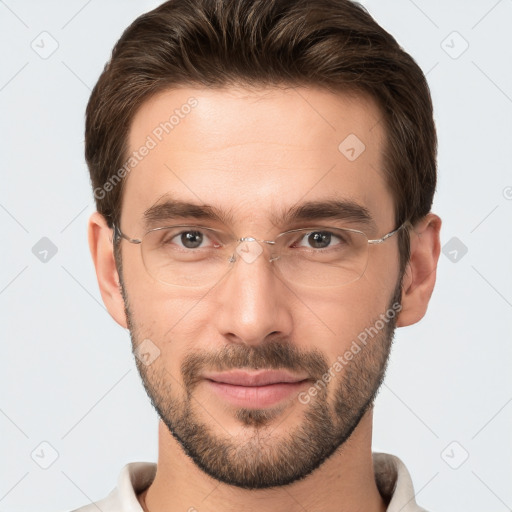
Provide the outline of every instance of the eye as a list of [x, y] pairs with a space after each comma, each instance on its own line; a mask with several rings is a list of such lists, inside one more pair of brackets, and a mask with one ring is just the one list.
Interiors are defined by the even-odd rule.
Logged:
[[339, 245], [347, 242], [340, 236], [333, 233], [329, 231], [322, 231], [312, 231], [304, 234], [302, 238], [297, 245], [300, 247], [306, 247], [314, 249], [325, 249], [333, 246], [334, 245]]
[[[190, 250], [201, 249], [216, 248], [221, 246], [216, 242], [203, 230], [193, 228], [187, 229], [171, 228], [160, 232], [160, 242], [157, 243], [161, 248], [172, 249]], [[154, 235], [158, 236], [158, 231], [156, 231]]]
[[193, 230], [195, 231], [186, 231], [182, 232], [174, 237], [173, 238], [174, 243], [188, 249], [194, 249], [200, 247], [205, 239], [208, 240], [208, 237], [203, 233], [199, 231]]

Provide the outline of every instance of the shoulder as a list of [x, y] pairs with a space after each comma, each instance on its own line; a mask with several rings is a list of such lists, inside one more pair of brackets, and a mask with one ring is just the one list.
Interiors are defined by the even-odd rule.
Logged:
[[156, 472], [157, 463], [141, 462], [135, 462], [124, 465], [119, 474], [116, 487], [104, 498], [68, 512], [98, 512], [99, 509], [103, 512], [143, 512], [136, 496], [148, 487], [154, 479]]
[[375, 480], [380, 493], [388, 504], [387, 512], [428, 512], [423, 508], [416, 503], [416, 497], [411, 476], [406, 466], [402, 460], [396, 456], [386, 453], [372, 452], [374, 466]]

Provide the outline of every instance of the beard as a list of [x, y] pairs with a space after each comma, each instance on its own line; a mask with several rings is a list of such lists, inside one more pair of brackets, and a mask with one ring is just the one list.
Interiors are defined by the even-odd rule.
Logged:
[[[401, 278], [387, 309], [396, 313], [384, 322], [377, 318], [369, 325], [386, 324], [325, 384], [323, 378], [333, 366], [319, 350], [301, 351], [287, 339], [280, 337], [258, 345], [230, 344], [215, 352], [193, 352], [185, 356], [180, 367], [182, 384], [175, 379], [163, 364], [144, 365], [136, 356], [135, 361], [145, 389], [159, 417], [184, 451], [200, 469], [213, 478], [229, 485], [247, 489], [261, 489], [287, 485], [304, 478], [316, 469], [346, 442], [367, 411], [372, 408], [379, 389], [384, 379], [393, 339], [401, 293]], [[244, 428], [244, 439], [233, 437], [194, 396], [194, 391], [201, 380], [200, 376], [205, 370], [222, 371], [241, 368], [250, 369], [284, 369], [309, 375], [317, 392], [305, 403], [296, 399], [288, 415], [300, 410], [301, 420], [283, 433], [274, 432], [287, 417], [285, 410], [291, 404], [262, 409], [236, 408], [233, 416]], [[120, 276], [133, 352], [143, 340], [143, 336], [138, 336], [138, 329]]]

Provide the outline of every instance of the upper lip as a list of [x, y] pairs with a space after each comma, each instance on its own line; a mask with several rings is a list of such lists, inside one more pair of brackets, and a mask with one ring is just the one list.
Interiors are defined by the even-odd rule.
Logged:
[[261, 386], [279, 383], [296, 383], [307, 379], [307, 376], [298, 376], [285, 370], [259, 370], [250, 372], [243, 370], [233, 370], [228, 372], [210, 372], [203, 375], [205, 379], [214, 381], [220, 383], [243, 386]]

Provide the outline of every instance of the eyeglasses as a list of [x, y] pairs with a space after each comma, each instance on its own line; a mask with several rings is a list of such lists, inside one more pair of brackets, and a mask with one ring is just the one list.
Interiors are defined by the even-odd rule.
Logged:
[[364, 273], [368, 264], [369, 245], [379, 245], [405, 227], [405, 223], [378, 239], [369, 240], [362, 231], [348, 228], [319, 227], [295, 229], [281, 233], [272, 241], [247, 237], [239, 238], [226, 231], [195, 225], [178, 225], [151, 229], [140, 239], [129, 238], [114, 224], [114, 239], [120, 237], [133, 244], [140, 244], [143, 263], [148, 273], [156, 280], [169, 285], [188, 287], [212, 286], [224, 276], [240, 258], [247, 264], [253, 263], [263, 252], [265, 246], [270, 248], [270, 262], [284, 280], [302, 286], [318, 288], [342, 286], [358, 280]]

